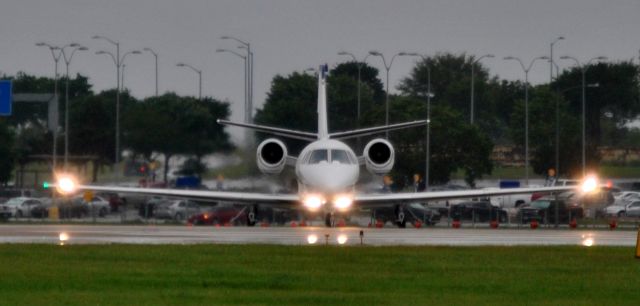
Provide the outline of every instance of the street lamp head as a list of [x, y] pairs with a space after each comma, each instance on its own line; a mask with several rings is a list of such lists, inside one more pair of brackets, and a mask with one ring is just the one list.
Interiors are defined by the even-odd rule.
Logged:
[[226, 52], [229, 50], [223, 49], [216, 49], [215, 52], [218, 53]]
[[133, 50], [135, 51], [131, 51], [131, 54], [140, 54], [142, 53], [138, 50]]
[[101, 39], [102, 37], [103, 36], [95, 35], [91, 37], [93, 38], [91, 39]]
[[400, 52], [399, 51], [398, 56], [407, 56], [410, 55], [406, 52]]
[[187, 66], [183, 63], [179, 63], [175, 66], [182, 67]]
[[486, 57], [489, 58], [493, 58], [496, 56], [493, 54], [487, 54]]
[[570, 59], [570, 57], [565, 55], [566, 56], [561, 56], [560, 59]]
[[72, 43], [67, 46], [72, 47], [74, 47], [72, 48], [79, 47], [81, 46], [77, 43]]
[[82, 46], [77, 49], [77, 50], [81, 51], [85, 51], [90, 50], [86, 47]]
[[596, 60], [607, 60], [609, 59], [605, 56], [600, 56], [596, 57]]
[[405, 54], [408, 56], [420, 56], [418, 53], [414, 52], [410, 53]]
[[537, 59], [547, 60], [551, 59], [547, 56], [539, 56], [541, 57], [537, 57]]
[[103, 51], [98, 51], [94, 54], [98, 55], [103, 54], [107, 54], [107, 52]]
[[593, 83], [585, 85], [590, 88], [596, 88], [600, 87], [600, 84], [598, 83]]
[[148, 52], [152, 51], [150, 48], [146, 47], [142, 49], [144, 50], [142, 51], [150, 51]]
[[227, 36], [221, 36], [220, 39], [226, 40], [227, 39], [231, 39], [231, 37]]
[[345, 51], [341, 51], [336, 54], [341, 55], [348, 55], [351, 54]]
[[46, 46], [46, 43], [42, 42], [39, 42], [34, 45], [41, 47], [43, 46]]
[[370, 51], [369, 54], [375, 56], [381, 56], [382, 54], [380, 52], [376, 51]]
[[515, 57], [511, 56], [507, 56], [502, 59], [507, 60], [512, 60], [517, 59]]

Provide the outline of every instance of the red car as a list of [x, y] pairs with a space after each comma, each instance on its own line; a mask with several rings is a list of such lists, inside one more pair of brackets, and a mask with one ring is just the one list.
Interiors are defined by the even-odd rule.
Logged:
[[229, 205], [218, 205], [202, 213], [194, 215], [188, 219], [188, 223], [194, 225], [222, 225], [226, 224], [241, 225], [246, 224], [247, 218], [247, 211], [246, 207]]

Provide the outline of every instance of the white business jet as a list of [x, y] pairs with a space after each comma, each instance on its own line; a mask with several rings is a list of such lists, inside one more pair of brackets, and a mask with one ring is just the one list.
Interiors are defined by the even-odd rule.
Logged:
[[[265, 140], [257, 147], [257, 166], [265, 174], [274, 175], [282, 172], [285, 166], [294, 166], [298, 184], [298, 194], [274, 194], [196, 190], [181, 190], [150, 188], [135, 188], [112, 186], [80, 185], [70, 176], [60, 175], [56, 187], [63, 195], [82, 190], [105, 191], [189, 198], [199, 200], [221, 200], [245, 204], [250, 208], [247, 217], [247, 224], [251, 226], [256, 224], [258, 205], [273, 206], [302, 207], [312, 212], [323, 212], [326, 226], [332, 226], [334, 214], [347, 212], [357, 206], [361, 208], [369, 208], [394, 206], [396, 223], [400, 228], [406, 225], [404, 205], [409, 202], [428, 201], [458, 198], [486, 197], [499, 195], [562, 191], [574, 189], [575, 187], [555, 187], [478, 190], [402, 193], [356, 194], [355, 189], [362, 165], [374, 175], [384, 175], [393, 168], [395, 156], [394, 149], [390, 142], [382, 138], [373, 139], [365, 146], [362, 156], [358, 156], [350, 147], [340, 140], [387, 131], [420, 126], [428, 123], [424, 120], [355, 130], [343, 132], [329, 133], [328, 128], [326, 89], [327, 65], [321, 65], [318, 75], [318, 133], [313, 133], [252, 124], [230, 122], [225, 120], [217, 120], [219, 124], [243, 127], [283, 137], [305, 140], [311, 142], [302, 151], [298, 157], [289, 156], [286, 145], [279, 139], [271, 138]], [[589, 183], [595, 185], [595, 180]]]

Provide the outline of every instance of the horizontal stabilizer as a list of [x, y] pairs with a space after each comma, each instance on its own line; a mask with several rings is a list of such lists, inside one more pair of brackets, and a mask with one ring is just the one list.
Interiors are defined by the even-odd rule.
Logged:
[[427, 124], [427, 120], [417, 120], [419, 121], [408, 122], [396, 124], [367, 128], [355, 130], [333, 133], [329, 133], [329, 138], [336, 139], [345, 139], [362, 136], [374, 134], [382, 132], [413, 127], [419, 126]]
[[313, 133], [286, 129], [253, 124], [233, 122], [225, 120], [219, 119], [218, 118], [217, 123], [224, 125], [237, 126], [256, 130], [258, 131], [285, 137], [297, 139], [309, 141], [314, 141], [318, 139], [317, 134]]

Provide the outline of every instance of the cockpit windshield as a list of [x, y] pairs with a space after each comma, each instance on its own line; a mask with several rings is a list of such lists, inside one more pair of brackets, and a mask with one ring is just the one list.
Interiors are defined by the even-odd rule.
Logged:
[[351, 163], [348, 153], [344, 150], [331, 150], [331, 157], [332, 163], [349, 164]]
[[314, 150], [311, 154], [310, 158], [309, 159], [309, 164], [318, 164], [322, 162], [328, 162], [328, 151], [326, 150]]

